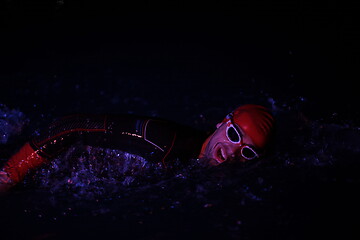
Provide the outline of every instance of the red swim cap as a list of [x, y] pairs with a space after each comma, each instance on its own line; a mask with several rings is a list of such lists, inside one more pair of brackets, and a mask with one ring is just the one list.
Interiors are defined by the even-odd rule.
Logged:
[[261, 149], [265, 148], [269, 141], [274, 127], [274, 119], [272, 115], [268, 109], [262, 106], [258, 105], [251, 104], [247, 104], [239, 107], [232, 112], [232, 118], [233, 122], [239, 126], [245, 133], [245, 134], [249, 136], [253, 142], [256, 148]]

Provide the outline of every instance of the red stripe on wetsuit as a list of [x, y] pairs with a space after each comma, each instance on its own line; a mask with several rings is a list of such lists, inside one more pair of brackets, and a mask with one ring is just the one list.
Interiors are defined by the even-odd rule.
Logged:
[[22, 148], [7, 161], [3, 168], [3, 171], [7, 173], [9, 178], [14, 184], [18, 183], [22, 181], [29, 170], [35, 169], [45, 163], [47, 160], [46, 158], [39, 155], [38, 152], [40, 150], [35, 150], [31, 147], [29, 143], [26, 143]]

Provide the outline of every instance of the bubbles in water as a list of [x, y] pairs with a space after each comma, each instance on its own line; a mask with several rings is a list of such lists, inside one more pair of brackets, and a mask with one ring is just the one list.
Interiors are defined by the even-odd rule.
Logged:
[[68, 191], [72, 192], [74, 196], [86, 198], [106, 197], [121, 190], [126, 187], [132, 187], [140, 185], [145, 181], [150, 182], [163, 174], [163, 170], [159, 165], [150, 162], [139, 156], [117, 150], [85, 146], [77, 144], [60, 156], [56, 158], [48, 165], [37, 171], [35, 175], [27, 179], [27, 185], [35, 184], [42, 188], [48, 189], [53, 192], [57, 192]]

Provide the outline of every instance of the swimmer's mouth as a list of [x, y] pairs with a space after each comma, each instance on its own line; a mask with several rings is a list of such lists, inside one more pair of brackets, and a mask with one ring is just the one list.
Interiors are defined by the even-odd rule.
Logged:
[[226, 158], [222, 148], [220, 147], [217, 151], [216, 156], [217, 156], [216, 160], [220, 163], [224, 162], [225, 160], [226, 162]]

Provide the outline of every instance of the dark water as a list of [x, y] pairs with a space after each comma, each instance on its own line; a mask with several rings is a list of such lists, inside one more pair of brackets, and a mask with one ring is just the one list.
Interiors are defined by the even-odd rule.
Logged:
[[308, 5], [302, 2], [272, 3], [253, 2], [242, 5], [234, 3], [219, 5], [212, 3], [205, 5], [159, 4], [151, 3], [137, 6], [125, 5], [120, 9], [93, 3], [73, 5], [59, 1], [31, 4], [20, 1], [9, 1], [3, 9], [0, 67], [0, 156], [1, 164], [27, 140], [56, 117], [77, 112], [94, 113], [132, 113], [166, 118], [210, 132], [227, 113], [241, 104], [250, 103], [262, 104], [272, 109], [277, 120], [277, 133], [272, 153], [260, 162], [248, 166], [236, 165], [225, 165], [212, 169], [204, 169], [195, 161], [172, 174], [164, 173], [144, 159], [111, 149], [87, 148], [78, 144], [48, 165], [28, 176], [25, 182], [6, 195], [0, 196], [0, 239], [91, 239], [106, 238], [159, 239], [207, 238], [236, 239], [306, 239], [336, 237], [343, 239], [358, 238], [360, 147], [359, 111], [357, 105], [353, 76], [349, 70], [357, 48], [347, 54], [341, 52], [351, 46], [351, 31], [339, 30], [343, 26], [349, 28], [350, 11], [342, 8], [342, 17], [333, 3]]

